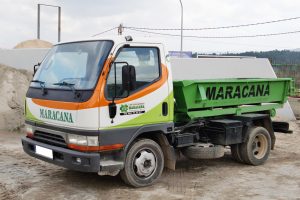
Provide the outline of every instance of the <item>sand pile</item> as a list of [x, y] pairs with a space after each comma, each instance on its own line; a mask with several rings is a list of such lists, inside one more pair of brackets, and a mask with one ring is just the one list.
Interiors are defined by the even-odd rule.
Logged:
[[24, 123], [24, 102], [29, 83], [32, 78], [32, 74], [31, 74], [25, 70], [18, 70], [14, 68], [0, 64], [0, 129], [9, 130], [11, 131], [20, 129]]
[[43, 40], [33, 39], [35, 40], [30, 40], [24, 41], [18, 44], [14, 47], [14, 49], [29, 48], [51, 48], [52, 46], [53, 45], [49, 42]]

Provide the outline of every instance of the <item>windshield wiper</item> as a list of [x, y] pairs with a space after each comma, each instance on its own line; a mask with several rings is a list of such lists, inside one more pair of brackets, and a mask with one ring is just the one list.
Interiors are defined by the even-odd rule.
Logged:
[[76, 91], [74, 85], [76, 84], [69, 83], [64, 81], [62, 82], [55, 83], [52, 85], [65, 86], [66, 86], [72, 89], [73, 93], [76, 94]]
[[44, 81], [36, 80], [31, 80], [31, 82], [38, 83], [39, 83], [42, 90], [42, 94], [44, 95], [48, 93], [47, 92], [45, 88], [45, 82]]

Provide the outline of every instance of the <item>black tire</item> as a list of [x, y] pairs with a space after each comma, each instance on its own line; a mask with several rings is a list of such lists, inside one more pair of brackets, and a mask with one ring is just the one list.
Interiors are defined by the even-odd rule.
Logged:
[[242, 159], [246, 164], [253, 165], [260, 165], [264, 163], [268, 158], [270, 153], [271, 147], [271, 138], [269, 133], [265, 128], [261, 127], [251, 127], [248, 131], [246, 137], [246, 139], [244, 143], [240, 144], [240, 154]]
[[243, 161], [240, 150], [241, 149], [240, 145], [242, 144], [235, 144], [230, 146], [231, 148], [231, 154], [234, 160], [241, 163], [244, 163], [244, 159]]
[[219, 158], [224, 156], [224, 146], [218, 145], [209, 144], [203, 143], [197, 143], [193, 145], [185, 148], [180, 151], [188, 158], [193, 159], [210, 159]]
[[164, 166], [164, 156], [160, 146], [154, 141], [149, 139], [141, 139], [132, 145], [128, 152], [125, 160], [125, 164], [124, 168], [120, 173], [121, 177], [125, 183], [134, 187], [143, 187], [148, 186], [152, 184], [159, 179], [162, 173]]

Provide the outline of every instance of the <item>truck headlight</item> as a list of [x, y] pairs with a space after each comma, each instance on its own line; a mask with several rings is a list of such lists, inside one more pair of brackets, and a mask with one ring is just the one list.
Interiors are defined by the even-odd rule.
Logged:
[[68, 134], [68, 144], [72, 144], [80, 146], [98, 146], [99, 142], [98, 141], [98, 136], [85, 136], [72, 134]]
[[70, 144], [81, 145], [79, 146], [87, 145], [87, 140], [86, 136], [77, 135], [71, 134], [69, 134], [68, 137], [68, 143]]
[[68, 134], [67, 137], [67, 144], [68, 148], [84, 152], [98, 152], [105, 151], [118, 150], [123, 148], [124, 146], [124, 144], [116, 143], [118, 144], [112, 144], [108, 145], [100, 146], [99, 141], [99, 136], [85, 136], [73, 134]]

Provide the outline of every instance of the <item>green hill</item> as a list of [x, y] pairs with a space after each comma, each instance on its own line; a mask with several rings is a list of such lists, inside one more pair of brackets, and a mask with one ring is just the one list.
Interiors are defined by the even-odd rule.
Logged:
[[272, 64], [273, 65], [295, 65], [300, 66], [300, 52], [298, 51], [280, 50], [282, 51], [276, 50], [272, 50], [274, 51], [256, 52], [252, 51], [250, 52], [236, 53], [232, 53], [220, 54], [223, 56], [250, 56], [260, 58], [268, 58]]
[[296, 88], [300, 89], [300, 51], [298, 51], [294, 50], [294, 51], [285, 50], [281, 51], [276, 50], [272, 51], [260, 52], [247, 52], [234, 54], [232, 53], [222, 54], [222, 56], [250, 56], [260, 58], [268, 58], [273, 66], [274, 70], [278, 77], [289, 77], [294, 79], [295, 80]]

